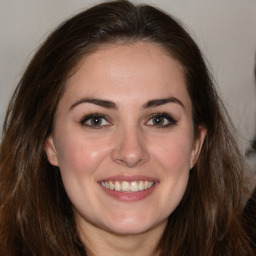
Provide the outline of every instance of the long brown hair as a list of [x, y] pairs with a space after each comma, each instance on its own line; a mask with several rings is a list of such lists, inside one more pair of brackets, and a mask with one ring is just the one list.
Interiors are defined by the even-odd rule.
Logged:
[[71, 204], [64, 190], [58, 168], [52, 166], [48, 163], [44, 150], [45, 139], [51, 134], [54, 124], [54, 118], [57, 106], [69, 78], [74, 72], [81, 59], [105, 43], [124, 44], [140, 41], [155, 43], [162, 47], [183, 66], [186, 83], [193, 107], [193, 118], [196, 135], [199, 124], [207, 128], [207, 135], [198, 162], [191, 171], [187, 190], [180, 204], [171, 215], [159, 247], [162, 256], [173, 255], [177, 256], [186, 255], [204, 256], [231, 255], [250, 255], [239, 221], [242, 177], [242, 160], [231, 131], [225, 110], [217, 94], [201, 53], [194, 41], [176, 20], [163, 12], [148, 5], [134, 5], [128, 1], [119, 0], [100, 4], [69, 19], [56, 29], [41, 46], [28, 66], [10, 102], [3, 129], [3, 134], [0, 152], [0, 255], [8, 256], [14, 255], [67, 256], [86, 255], [76, 230]]

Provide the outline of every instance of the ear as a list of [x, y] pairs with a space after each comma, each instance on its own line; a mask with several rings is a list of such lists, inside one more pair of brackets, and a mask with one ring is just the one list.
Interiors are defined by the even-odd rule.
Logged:
[[54, 166], [58, 166], [57, 154], [54, 143], [53, 138], [54, 137], [50, 136], [46, 139], [44, 147], [49, 163], [53, 165]]
[[203, 143], [206, 136], [207, 132], [206, 128], [202, 126], [199, 126], [198, 129], [199, 134], [198, 135], [195, 139], [193, 144], [192, 153], [191, 151], [190, 165], [190, 169], [194, 166], [197, 161], [200, 154]]

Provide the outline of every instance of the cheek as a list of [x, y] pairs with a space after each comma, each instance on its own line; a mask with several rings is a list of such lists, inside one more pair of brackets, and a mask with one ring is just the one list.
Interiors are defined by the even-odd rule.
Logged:
[[[63, 182], [66, 192], [74, 207], [82, 212], [83, 212], [83, 208], [80, 208], [84, 205], [93, 205], [95, 206], [90, 208], [92, 209], [96, 208], [95, 203], [97, 200], [92, 196], [92, 192], [95, 184], [97, 180], [98, 171], [100, 170], [100, 166], [104, 161], [107, 155], [108, 150], [101, 141], [99, 146], [99, 142], [90, 140], [87, 138], [72, 135], [70, 138], [67, 136], [61, 140], [57, 140], [63, 142], [57, 146], [58, 158], [59, 166]], [[85, 195], [91, 195], [89, 197]]]
[[73, 136], [70, 138], [66, 137], [58, 141], [62, 141], [61, 145], [57, 145], [57, 156], [59, 165], [62, 175], [85, 175], [93, 173], [101, 163], [107, 154], [108, 148], [103, 143], [96, 140], [91, 140], [87, 138], [82, 139], [82, 138]]
[[167, 172], [173, 175], [181, 175], [185, 170], [185, 172], [189, 171], [190, 167], [191, 152], [192, 146], [192, 141], [190, 136], [187, 136], [183, 134], [181, 135], [177, 135], [176, 133], [176, 136], [170, 136], [166, 138], [160, 143], [156, 143], [154, 147], [152, 147], [154, 150], [154, 154], [157, 159], [159, 163], [165, 170]]
[[162, 185], [163, 191], [161, 191], [162, 197], [158, 199], [160, 202], [160, 204], [165, 206], [163, 213], [165, 216], [169, 216], [171, 214], [181, 201], [186, 189], [189, 177], [190, 163], [190, 159], [192, 143], [191, 139], [187, 139], [186, 140], [187, 136], [170, 136], [154, 147], [154, 154], [156, 161], [157, 166], [160, 168], [162, 177]]

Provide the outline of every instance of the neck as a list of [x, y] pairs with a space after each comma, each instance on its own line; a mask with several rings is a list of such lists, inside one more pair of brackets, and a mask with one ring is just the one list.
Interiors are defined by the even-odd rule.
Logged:
[[166, 226], [166, 221], [156, 227], [143, 233], [137, 234], [129, 234], [125, 235], [115, 234], [94, 226], [88, 223], [84, 226], [79, 225], [80, 229], [79, 228], [80, 237], [86, 248], [87, 256], [126, 256], [130, 255], [135, 256], [159, 256], [160, 254], [158, 247], [161, 238], [163, 233]]

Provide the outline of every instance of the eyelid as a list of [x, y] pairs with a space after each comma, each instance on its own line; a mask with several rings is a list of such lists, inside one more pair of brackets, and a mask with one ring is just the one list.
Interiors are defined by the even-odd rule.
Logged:
[[[110, 123], [109, 118], [106, 117], [106, 115], [98, 113], [93, 113], [86, 115], [81, 119], [79, 123], [83, 126], [87, 127], [88, 128], [96, 129], [100, 129], [111, 125], [111, 121]], [[101, 125], [103, 124], [95, 125], [90, 125], [85, 123], [88, 122], [90, 119], [94, 118], [101, 118], [105, 120], [105, 121], [109, 123], [107, 124]]]
[[152, 124], [148, 125], [151, 126], [155, 128], [166, 128], [176, 125], [178, 121], [169, 114], [164, 112], [162, 113], [157, 113], [151, 114], [149, 118], [147, 119], [146, 124], [155, 117], [159, 117], [167, 119], [169, 123], [164, 125], [160, 125]]
[[[107, 116], [105, 114], [97, 113], [89, 113], [91, 114], [84, 115], [79, 122], [82, 126], [89, 128], [95, 129], [99, 129], [108, 127], [112, 125], [111, 119]], [[154, 113], [150, 115], [146, 118], [145, 124], [148, 126], [156, 128], [167, 128], [173, 126], [177, 124], [177, 120], [171, 115], [165, 112], [161, 112], [159, 113]], [[167, 119], [167, 124], [163, 123], [155, 124], [154, 123], [150, 124], [149, 123], [153, 118], [157, 118], [155, 117], [161, 118], [166, 120], [164, 121], [165, 123]], [[91, 121], [91, 123], [93, 118], [99, 118], [104, 120], [107, 124], [105, 122], [105, 124], [101, 122], [98, 124], [89, 124], [86, 122]]]

